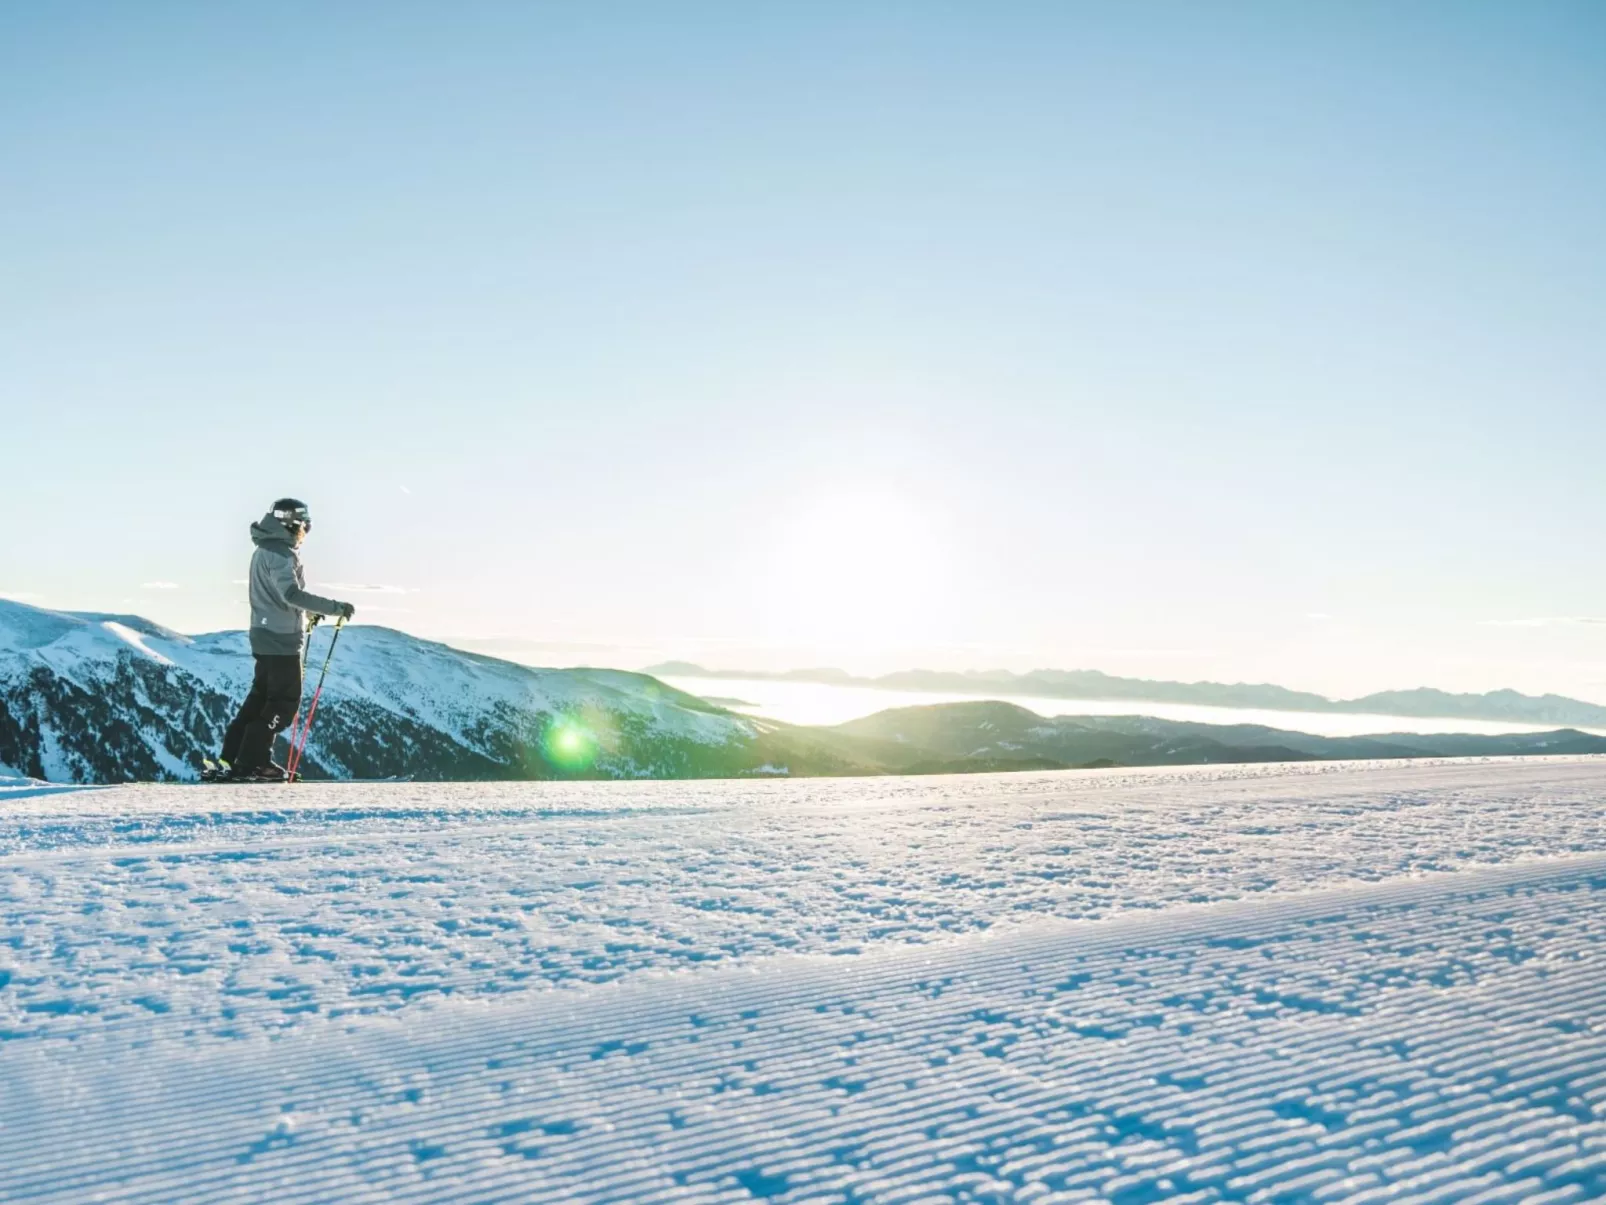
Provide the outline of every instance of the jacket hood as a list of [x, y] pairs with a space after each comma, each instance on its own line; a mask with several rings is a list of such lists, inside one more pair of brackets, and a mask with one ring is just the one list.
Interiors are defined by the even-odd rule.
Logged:
[[276, 544], [282, 545], [285, 551], [294, 551], [294, 543], [290, 533], [281, 521], [269, 512], [260, 520], [251, 525], [250, 530], [253, 543], [259, 547]]

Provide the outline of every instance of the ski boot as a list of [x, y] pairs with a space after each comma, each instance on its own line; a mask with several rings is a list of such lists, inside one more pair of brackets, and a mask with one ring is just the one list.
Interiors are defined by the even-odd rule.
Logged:
[[265, 765], [251, 769], [242, 769], [232, 770], [225, 776], [216, 781], [238, 784], [281, 783], [286, 782], [286, 773], [283, 767], [271, 762]]

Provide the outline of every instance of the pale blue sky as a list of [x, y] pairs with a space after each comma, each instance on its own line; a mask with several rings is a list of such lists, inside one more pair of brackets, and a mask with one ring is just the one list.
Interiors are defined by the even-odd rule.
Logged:
[[1554, 689], [1606, 699], [1606, 623], [1601, 527], [1606, 519], [1606, 6], [1595, 3], [1345, 4], [41, 4], [0, 9], [0, 505], [0, 592], [55, 606], [134, 610], [190, 630], [239, 625], [246, 524], [281, 492], [306, 497], [319, 520], [307, 557], [314, 581], [397, 587], [351, 594], [365, 616], [429, 636], [528, 640], [532, 660], [634, 664], [673, 654], [725, 665], [1081, 665], [1152, 676], [1254, 678], [1341, 692], [1411, 684]]

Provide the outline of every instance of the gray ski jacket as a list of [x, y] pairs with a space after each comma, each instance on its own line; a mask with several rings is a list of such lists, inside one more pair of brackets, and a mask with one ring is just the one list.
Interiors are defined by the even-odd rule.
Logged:
[[249, 570], [249, 596], [251, 611], [250, 644], [252, 653], [258, 655], [301, 655], [305, 638], [304, 613], [310, 612], [325, 616], [337, 615], [344, 604], [304, 590], [304, 570], [288, 529], [270, 513], [249, 528], [255, 547]]

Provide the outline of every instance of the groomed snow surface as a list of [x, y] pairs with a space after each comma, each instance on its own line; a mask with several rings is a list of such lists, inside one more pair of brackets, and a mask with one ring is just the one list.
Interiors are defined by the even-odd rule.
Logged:
[[954, 778], [731, 783], [143, 787], [0, 797], [0, 1201], [838, 1202], [1577, 1201], [1606, 1199], [1606, 760], [1314, 765]]

